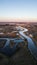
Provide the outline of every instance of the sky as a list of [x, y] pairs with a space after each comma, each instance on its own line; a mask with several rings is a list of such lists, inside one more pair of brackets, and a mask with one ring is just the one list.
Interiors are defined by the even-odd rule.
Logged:
[[37, 0], [0, 0], [0, 21], [3, 21], [1, 22], [6, 21], [25, 21], [28, 20], [26, 21], [32, 20], [30, 21], [35, 20], [37, 21]]

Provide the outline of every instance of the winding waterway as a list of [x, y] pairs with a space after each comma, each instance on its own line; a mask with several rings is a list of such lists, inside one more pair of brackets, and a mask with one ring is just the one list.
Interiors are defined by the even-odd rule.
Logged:
[[28, 43], [28, 48], [33, 56], [34, 56], [37, 61], [37, 48], [32, 39], [23, 33], [28, 31], [29, 30], [25, 29], [23, 31], [19, 31], [19, 34], [25, 38], [27, 39]]
[[[18, 27], [20, 30], [19, 30], [19, 33], [22, 36], [27, 39], [28, 42], [28, 48], [33, 56], [35, 57], [36, 60], [37, 60], [37, 48], [36, 46], [31, 38], [24, 34], [24, 32], [27, 32], [29, 30], [22, 27]], [[4, 38], [5, 40], [7, 40], [6, 45], [4, 47], [9, 45], [10, 39], [7, 38]], [[21, 28], [24, 30], [21, 30]], [[12, 40], [14, 40], [11, 38]], [[1, 38], [0, 38], [1, 39]], [[2, 39], [3, 39], [3, 38]]]

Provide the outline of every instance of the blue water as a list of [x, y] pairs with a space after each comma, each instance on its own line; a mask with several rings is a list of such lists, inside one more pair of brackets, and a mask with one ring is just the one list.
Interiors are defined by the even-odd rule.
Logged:
[[21, 31], [18, 33], [23, 36], [23, 37], [27, 39], [28, 43], [28, 47], [31, 53], [35, 58], [37, 61], [37, 48], [31, 38], [27, 36]]
[[[10, 55], [14, 54], [15, 51], [19, 48], [20, 48], [19, 43], [23, 42], [24, 40], [20, 38], [21, 39], [17, 39], [9, 38], [0, 38], [0, 40], [6, 40], [6, 42], [4, 46], [2, 47], [4, 48], [0, 48], [0, 53], [2, 53], [8, 56], [12, 56]], [[15, 45], [11, 47], [10, 46], [10, 41], [14, 41], [14, 43]]]

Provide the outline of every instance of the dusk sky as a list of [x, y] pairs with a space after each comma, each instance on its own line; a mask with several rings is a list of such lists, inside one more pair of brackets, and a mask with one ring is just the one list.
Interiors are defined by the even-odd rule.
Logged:
[[37, 0], [0, 0], [0, 21], [16, 21], [29, 20], [37, 20]]

